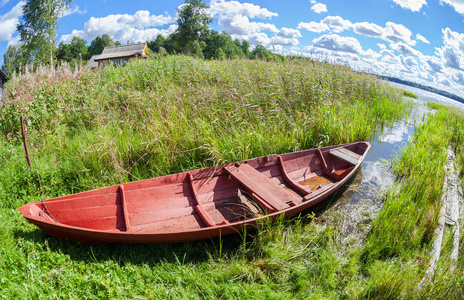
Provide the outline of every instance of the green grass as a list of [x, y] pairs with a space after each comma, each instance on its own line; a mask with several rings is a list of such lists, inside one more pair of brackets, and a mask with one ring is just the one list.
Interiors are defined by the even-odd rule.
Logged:
[[443, 107], [419, 127], [412, 143], [391, 165], [402, 180], [385, 198], [385, 204], [361, 249], [348, 249], [339, 243], [337, 224], [320, 220], [311, 213], [271, 224], [265, 223], [245, 234], [213, 240], [169, 245], [104, 245], [88, 246], [53, 239], [25, 221], [16, 209], [23, 204], [42, 199], [36, 173], [28, 169], [20, 141], [19, 115], [29, 118], [28, 137], [32, 153], [47, 197], [59, 196], [113, 184], [152, 177], [265, 155], [368, 139], [385, 126], [404, 116], [410, 105], [402, 101], [402, 92], [387, 86], [374, 77], [353, 72], [348, 67], [308, 61], [267, 62], [242, 60], [228, 61], [204, 61], [181, 56], [168, 56], [131, 64], [125, 68], [107, 68], [96, 71], [84, 71], [75, 76], [62, 70], [52, 77], [19, 78], [8, 83], [6, 105], [0, 108], [0, 179], [0, 238], [0, 288], [4, 299], [141, 299], [218, 298], [271, 299], [442, 298], [461, 294], [463, 266], [462, 258], [455, 274], [448, 274], [446, 261], [440, 261], [439, 276], [421, 291], [413, 290], [423, 274], [436, 221], [436, 209], [441, 189], [444, 147], [449, 143], [457, 149], [462, 167], [462, 116]]
[[406, 90], [402, 90], [402, 92], [404, 96], [417, 99], [418, 97], [417, 95], [410, 91]]

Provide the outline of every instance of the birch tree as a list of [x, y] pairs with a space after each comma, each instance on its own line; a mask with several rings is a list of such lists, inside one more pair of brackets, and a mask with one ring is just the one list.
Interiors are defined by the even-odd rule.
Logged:
[[21, 42], [24, 47], [25, 53], [28, 58], [28, 62], [41, 62], [53, 66], [55, 54], [57, 47], [55, 41], [57, 34], [58, 20], [64, 13], [69, 6], [72, 0], [27, 0], [23, 8], [23, 15], [20, 24], [16, 27], [20, 33]]

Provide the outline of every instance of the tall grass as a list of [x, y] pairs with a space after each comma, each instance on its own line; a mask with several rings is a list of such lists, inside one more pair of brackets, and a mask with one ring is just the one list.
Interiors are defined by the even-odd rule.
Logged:
[[[379, 125], [392, 120], [403, 114], [405, 106], [392, 91], [373, 77], [352, 72], [348, 67], [313, 62], [268, 62], [241, 60], [231, 61], [204, 61], [182, 56], [169, 56], [130, 64], [124, 68], [109, 67], [96, 71], [85, 71], [75, 75], [59, 72], [53, 77], [39, 76], [26, 80], [23, 76], [7, 86], [5, 106], [1, 108], [0, 130], [7, 139], [6, 143], [20, 154], [20, 116], [26, 116], [30, 122], [28, 137], [32, 145], [34, 156], [42, 174], [57, 173], [53, 180], [64, 180], [63, 186], [73, 186], [73, 192], [116, 183], [157, 176], [275, 153], [282, 153], [320, 146], [368, 139]], [[54, 184], [45, 178], [44, 185]]]
[[[408, 106], [401, 101], [401, 93], [388, 87], [374, 77], [353, 72], [346, 66], [307, 61], [267, 62], [242, 60], [228, 61], [204, 61], [182, 56], [168, 56], [130, 64], [124, 68], [109, 67], [94, 71], [88, 70], [75, 74], [61, 70], [51, 77], [40, 75], [18, 78], [7, 84], [5, 105], [0, 108], [0, 217], [3, 221], [0, 230], [0, 287], [4, 298], [28, 299], [47, 298], [135, 299], [146, 298], [258, 298], [275, 299], [308, 298], [352, 298], [386, 288], [384, 278], [366, 275], [382, 271], [382, 257], [369, 250], [363, 272], [356, 255], [344, 251], [334, 238], [336, 227], [314, 221], [313, 215], [306, 215], [272, 224], [264, 223], [257, 229], [241, 235], [209, 241], [168, 245], [100, 245], [89, 247], [50, 238], [20, 217], [17, 207], [42, 198], [36, 173], [28, 169], [20, 140], [20, 115], [28, 118], [28, 137], [33, 158], [43, 184], [46, 197], [68, 194], [112, 184], [146, 178], [265, 155], [368, 139], [383, 126], [403, 116]], [[387, 256], [394, 260], [400, 249]], [[392, 270], [385, 278], [396, 279]]]
[[461, 162], [456, 162], [462, 168], [464, 113], [456, 109], [448, 108], [441, 105], [431, 105], [439, 110], [416, 129], [411, 145], [392, 162], [392, 166], [398, 176], [398, 184], [386, 195], [385, 204], [374, 223], [372, 229], [360, 254], [360, 264], [368, 283], [362, 293], [363, 297], [376, 298], [400, 297], [405, 298], [459, 298], [463, 293], [462, 269], [464, 260], [461, 253], [458, 270], [450, 272], [450, 256], [452, 240], [451, 229], [447, 229], [444, 246], [437, 273], [424, 289], [418, 291], [418, 283], [424, 277], [429, 261], [430, 249], [434, 231], [438, 223], [438, 215], [441, 204], [441, 198], [448, 145], [452, 147], [461, 158]]

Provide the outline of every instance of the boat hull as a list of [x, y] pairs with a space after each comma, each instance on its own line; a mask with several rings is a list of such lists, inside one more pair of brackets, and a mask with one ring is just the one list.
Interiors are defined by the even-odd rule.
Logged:
[[117, 185], [80, 193], [27, 204], [19, 208], [23, 216], [29, 221], [53, 237], [78, 241], [86, 244], [105, 243], [171, 243], [210, 239], [242, 232], [245, 228], [250, 229], [256, 227], [259, 222], [273, 221], [278, 218], [295, 215], [315, 205], [335, 192], [353, 176], [359, 168], [370, 147], [368, 142], [354, 143], [277, 155], [271, 155], [216, 167], [203, 169]]

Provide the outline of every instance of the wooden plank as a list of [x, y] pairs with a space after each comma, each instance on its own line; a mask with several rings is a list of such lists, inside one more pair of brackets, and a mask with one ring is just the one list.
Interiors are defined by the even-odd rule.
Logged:
[[[284, 202], [291, 201], [297, 201], [301, 198], [287, 190], [262, 174], [258, 171], [249, 165], [244, 163], [239, 165], [238, 167], [232, 165], [230, 166], [226, 166], [225, 169], [248, 190], [249, 194], [258, 202], [264, 201], [271, 207], [273, 211], [279, 211], [291, 207]], [[257, 197], [253, 197], [253, 193]]]
[[195, 209], [196, 211], [203, 221], [208, 227], [212, 227], [216, 226], [216, 225], [212, 219], [203, 207], [199, 201], [197, 197], [197, 193], [195, 187], [193, 183], [193, 179], [191, 173], [190, 174], [189, 172], [187, 177], [190, 184], [191, 192], [192, 190], [192, 195], [196, 204]]
[[357, 165], [361, 156], [347, 149], [340, 147], [341, 148], [331, 149], [329, 152], [330, 154], [347, 162], [353, 165]]
[[278, 156], [278, 161], [280, 165], [282, 175], [285, 180], [295, 189], [300, 193], [304, 195], [304, 196], [308, 195], [311, 191], [309, 191], [304, 187], [297, 182], [295, 181], [287, 174], [283, 160], [281, 156]]
[[124, 186], [121, 184], [119, 187], [119, 189], [120, 201], [124, 218], [126, 231], [130, 231], [130, 224], [127, 206], [124, 189]]

